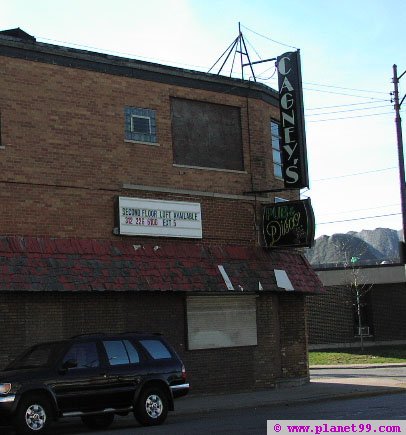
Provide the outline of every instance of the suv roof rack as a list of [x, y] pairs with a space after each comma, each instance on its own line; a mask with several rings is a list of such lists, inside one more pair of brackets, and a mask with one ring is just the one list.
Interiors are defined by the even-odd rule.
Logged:
[[103, 336], [126, 335], [130, 334], [149, 335], [162, 336], [163, 334], [159, 332], [136, 331], [135, 331], [126, 331], [122, 332], [110, 332], [108, 333], [104, 332], [84, 333], [75, 335], [69, 338], [72, 339], [81, 338]]
[[70, 337], [70, 339], [73, 339], [82, 337], [86, 337], [99, 336], [106, 335], [106, 333], [104, 332], [96, 332], [92, 333], [84, 333], [75, 335]]
[[162, 336], [163, 334], [159, 332], [155, 332], [139, 331], [127, 331], [119, 333], [120, 335], [133, 334], [151, 335]]

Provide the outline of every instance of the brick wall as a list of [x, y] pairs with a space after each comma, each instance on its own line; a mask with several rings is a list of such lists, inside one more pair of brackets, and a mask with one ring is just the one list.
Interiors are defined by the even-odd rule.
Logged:
[[[254, 245], [260, 240], [261, 205], [259, 201], [223, 197], [242, 194], [248, 191], [283, 187], [282, 182], [274, 179], [269, 122], [271, 117], [278, 118], [278, 109], [261, 100], [233, 95], [227, 92], [215, 92], [48, 64], [0, 56], [0, 105], [2, 121], [2, 143], [6, 147], [0, 150], [0, 201], [4, 206], [0, 218], [0, 235], [10, 235], [114, 239], [114, 200], [117, 195], [155, 199], [200, 202], [202, 207], [203, 243]], [[89, 293], [6, 293], [0, 298], [2, 347], [8, 351], [0, 356], [0, 365], [27, 345], [40, 341], [100, 330], [116, 331], [136, 329], [163, 330], [185, 360], [194, 390], [227, 391], [274, 385], [275, 379], [307, 376], [305, 322], [302, 296], [261, 294], [258, 298], [258, 346], [207, 351], [185, 351], [185, 323], [184, 296], [179, 294]], [[241, 115], [244, 171], [238, 172], [189, 168], [173, 165], [170, 101], [172, 97], [184, 98], [240, 107]], [[152, 109], [156, 111], [158, 146], [126, 142], [124, 138], [124, 110], [126, 106]], [[157, 192], [124, 188], [123, 184], [215, 193], [221, 193], [222, 197]], [[288, 199], [296, 199], [295, 193], [276, 194]], [[134, 243], [142, 243], [145, 238], [131, 237]]]
[[[0, 196], [2, 203], [8, 205], [3, 208], [0, 218], [1, 235], [48, 236], [52, 237], [71, 238], [120, 239], [112, 234], [115, 223], [114, 208], [115, 199], [117, 195], [155, 199], [200, 202], [202, 211], [203, 242], [254, 244], [258, 238], [255, 226], [255, 208], [257, 212], [257, 219], [260, 219], [260, 206], [249, 201], [202, 197], [195, 195], [181, 196], [172, 194], [156, 193], [140, 191], [99, 191], [71, 188], [64, 188], [33, 185], [23, 185], [11, 183], [0, 183]], [[145, 238], [132, 237], [135, 243], [142, 242]]]
[[270, 387], [274, 385], [276, 379], [280, 379], [282, 374], [280, 345], [281, 341], [280, 337], [279, 310], [279, 299], [277, 294], [267, 295], [261, 294], [257, 299], [257, 316], [258, 334], [257, 338], [258, 342], [258, 347], [256, 348], [253, 356], [256, 362], [255, 369], [255, 384], [259, 387]]
[[293, 378], [304, 378], [309, 376], [308, 368], [307, 347], [307, 337], [305, 307], [305, 296], [300, 294], [291, 294], [281, 293], [279, 297], [280, 342], [281, 364], [282, 378], [288, 379]]
[[325, 288], [325, 293], [320, 295], [314, 295], [306, 297], [307, 316], [307, 320], [309, 335], [309, 344], [339, 343], [354, 342], [354, 302], [351, 290], [345, 286], [333, 286]]
[[[345, 286], [332, 286], [325, 288], [326, 294], [308, 296], [306, 302], [308, 331], [310, 344], [318, 344], [353, 343], [360, 340], [354, 333], [356, 323], [355, 310], [355, 296], [353, 291]], [[377, 341], [406, 340], [406, 320], [403, 309], [406, 305], [406, 293], [404, 283], [397, 284], [374, 284], [365, 295], [363, 300], [367, 321], [372, 336], [366, 339], [370, 342]]]
[[404, 282], [397, 284], [375, 285], [371, 290], [369, 298], [371, 305], [372, 316], [375, 340], [406, 340], [406, 318], [405, 314], [406, 300], [406, 291]]
[[183, 296], [171, 294], [152, 294], [117, 292], [62, 293], [52, 292], [1, 292], [0, 297], [0, 315], [1, 345], [4, 350], [0, 356], [0, 366], [3, 367], [9, 359], [15, 356], [25, 347], [43, 341], [57, 340], [78, 334], [96, 332], [150, 331], [163, 333], [180, 352], [184, 343], [184, 322], [180, 315], [184, 309]]
[[[162, 332], [184, 360], [193, 392], [227, 392], [270, 387], [283, 377], [307, 377], [306, 348], [302, 298], [291, 295], [261, 294], [257, 299], [257, 316], [258, 346], [217, 349], [197, 350], [190, 351], [186, 349], [186, 328], [184, 295], [178, 294], [154, 293], [155, 294], [120, 292], [87, 293], [23, 292], [17, 293], [1, 292], [0, 297], [0, 328], [2, 332], [1, 345], [3, 350], [0, 356], [0, 367], [4, 367], [7, 362], [27, 346], [43, 341], [56, 340], [82, 333], [96, 332], [149, 331]], [[281, 342], [282, 354], [278, 351]], [[282, 319], [281, 331], [278, 323]]]
[[[83, 70], [0, 56], [0, 104], [2, 120], [2, 139], [5, 149], [0, 149], [0, 201], [7, 206], [0, 217], [1, 234], [40, 235], [67, 237], [112, 238], [114, 196], [119, 195], [171, 199], [170, 195], [157, 195], [123, 189], [123, 184], [129, 184], [241, 195], [246, 191], [282, 187], [281, 182], [274, 179], [272, 171], [272, 154], [270, 143], [269, 119], [279, 115], [276, 108], [260, 100], [233, 95], [188, 88]], [[179, 97], [240, 107], [245, 172], [214, 171], [173, 166], [170, 97]], [[203, 203], [204, 238], [233, 241], [240, 234], [242, 242], [256, 242], [253, 201], [210, 200], [177, 194], [173, 199], [196, 200]], [[124, 110], [125, 106], [144, 107], [156, 110], [159, 146], [124, 142]], [[257, 215], [260, 219], [260, 210], [257, 202]], [[293, 198], [293, 192], [284, 197]]]

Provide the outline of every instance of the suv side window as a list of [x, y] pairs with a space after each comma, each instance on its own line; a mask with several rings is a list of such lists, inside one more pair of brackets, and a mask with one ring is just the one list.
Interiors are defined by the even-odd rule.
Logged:
[[63, 362], [65, 362], [68, 360], [77, 360], [77, 365], [76, 369], [82, 368], [94, 368], [99, 367], [100, 363], [96, 343], [94, 342], [87, 342], [83, 343], [74, 343], [64, 357]]
[[172, 356], [170, 352], [164, 344], [164, 343], [159, 340], [150, 339], [148, 340], [140, 340], [141, 345], [145, 348], [152, 358], [157, 360], [160, 359], [168, 359], [172, 358]]
[[140, 359], [137, 351], [129, 340], [104, 340], [103, 344], [107, 354], [109, 365], [118, 365], [139, 363]]

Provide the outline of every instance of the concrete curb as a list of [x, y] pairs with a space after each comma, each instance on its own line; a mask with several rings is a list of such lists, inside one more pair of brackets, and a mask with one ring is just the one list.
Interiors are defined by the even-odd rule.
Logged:
[[378, 364], [380, 363], [374, 364], [350, 364], [346, 365], [342, 364], [338, 365], [313, 365], [309, 366], [309, 370], [316, 369], [368, 369], [381, 368], [402, 367], [406, 367], [406, 362], [404, 363], [390, 363]]
[[189, 415], [214, 412], [222, 410], [234, 410], [250, 408], [259, 408], [269, 406], [284, 406], [307, 403], [319, 403], [328, 400], [340, 400], [353, 399], [365, 397], [371, 397], [392, 394], [400, 394], [405, 392], [405, 389], [400, 388], [394, 391], [394, 388], [382, 389], [382, 388], [378, 391], [362, 391], [332, 395], [327, 395], [296, 399], [287, 399], [278, 401], [276, 400], [267, 402], [255, 403], [248, 401], [244, 403], [236, 404], [232, 403], [220, 405], [214, 403], [210, 406], [205, 406], [197, 408], [184, 408], [179, 404], [175, 402], [175, 410], [172, 415]]
[[[249, 408], [258, 408], [268, 406], [283, 406], [297, 404], [322, 402], [326, 400], [342, 400], [346, 399], [368, 397], [390, 394], [406, 393], [406, 387], [404, 383], [398, 382], [392, 382], [392, 385], [381, 385], [341, 384], [337, 382], [330, 384], [328, 382], [315, 382], [307, 387], [293, 387], [282, 390], [276, 389], [263, 391], [218, 395], [192, 396], [176, 400], [174, 414], [184, 415], [187, 414], [209, 413], [221, 410], [235, 410]], [[342, 391], [338, 391], [341, 387]]]

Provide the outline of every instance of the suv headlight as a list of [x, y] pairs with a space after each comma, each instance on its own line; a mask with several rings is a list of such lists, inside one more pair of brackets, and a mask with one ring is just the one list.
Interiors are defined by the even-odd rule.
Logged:
[[10, 391], [12, 386], [11, 383], [0, 383], [0, 394], [8, 394]]

